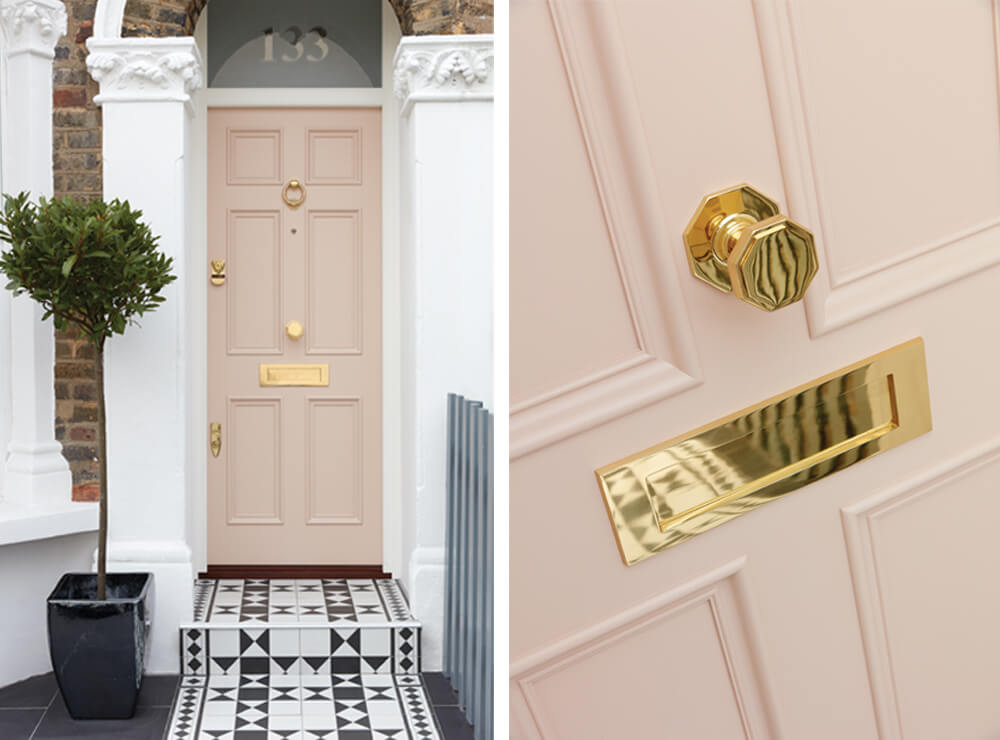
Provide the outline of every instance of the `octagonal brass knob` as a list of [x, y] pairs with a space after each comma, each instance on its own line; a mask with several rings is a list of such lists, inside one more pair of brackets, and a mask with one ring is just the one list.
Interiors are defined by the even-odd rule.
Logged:
[[762, 310], [773, 311], [801, 300], [819, 267], [812, 232], [781, 214], [777, 203], [748, 185], [744, 184], [705, 196], [685, 232], [684, 238], [691, 270], [695, 277]]
[[304, 330], [304, 326], [299, 322], [294, 320], [287, 323], [285, 329], [288, 337], [293, 340], [297, 340], [303, 336]]

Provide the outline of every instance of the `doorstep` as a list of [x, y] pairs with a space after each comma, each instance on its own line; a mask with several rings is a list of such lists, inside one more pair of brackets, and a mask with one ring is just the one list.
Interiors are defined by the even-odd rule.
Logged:
[[195, 581], [194, 620], [180, 626], [182, 674], [202, 676], [252, 674], [298, 675], [379, 673], [416, 675], [420, 670], [420, 624], [411, 614], [398, 582], [390, 579], [227, 579]]
[[181, 684], [171, 717], [166, 740], [441, 740], [442, 736], [420, 675], [420, 624], [412, 615], [399, 584], [391, 579], [223, 579], [195, 581], [193, 621], [181, 625]]

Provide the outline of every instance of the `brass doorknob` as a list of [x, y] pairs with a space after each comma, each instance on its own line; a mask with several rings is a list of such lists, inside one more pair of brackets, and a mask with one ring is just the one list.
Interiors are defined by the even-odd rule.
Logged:
[[695, 277], [762, 310], [773, 311], [801, 300], [818, 269], [818, 261], [812, 233], [804, 227], [782, 215], [777, 203], [748, 185], [743, 184], [705, 196], [684, 233], [690, 268]]
[[285, 331], [288, 337], [293, 340], [301, 338], [304, 332], [304, 328], [302, 324], [294, 320], [287, 323]]

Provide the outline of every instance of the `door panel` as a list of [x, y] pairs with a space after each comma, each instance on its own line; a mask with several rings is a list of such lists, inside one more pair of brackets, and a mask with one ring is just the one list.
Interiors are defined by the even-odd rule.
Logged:
[[[995, 3], [963, 2], [945, 14], [935, 4], [790, 2], [657, 3], [650, 0], [515, 0], [511, 10], [511, 543], [511, 691], [513, 736], [520, 738], [715, 737], [859, 738], [988, 737], [1000, 734], [983, 673], [1000, 658], [988, 625], [1000, 608], [1000, 592], [984, 569], [1000, 558], [1000, 545], [989, 534], [999, 438], [992, 422], [1000, 408], [995, 371], [1000, 353], [993, 341], [1000, 235], [994, 227], [1000, 194]], [[934, 431], [629, 567], [623, 566], [594, 475], [596, 469], [918, 336], [926, 343]], [[804, 302], [767, 315], [692, 278], [681, 235], [704, 194], [746, 181], [782, 203], [782, 212], [815, 232], [821, 269]], [[704, 607], [686, 600], [727, 566], [735, 570], [721, 580], [718, 643], [709, 641]], [[578, 309], [579, 325], [562, 318]], [[670, 687], [650, 698], [648, 686]]]
[[238, 211], [229, 213], [229, 224], [226, 247], [228, 276], [227, 299], [227, 343], [231, 354], [281, 353], [281, 303], [282, 267], [280, 229], [280, 215], [278, 211]]
[[229, 412], [227, 421], [229, 454], [226, 456], [230, 464], [226, 481], [226, 525], [252, 524], [282, 524], [281, 504], [284, 493], [282, 481], [281, 418], [281, 398], [258, 398], [229, 399]]
[[360, 354], [362, 334], [363, 261], [360, 213], [356, 211], [324, 212], [312, 211], [308, 223], [309, 247], [306, 253], [306, 271], [308, 282], [306, 317], [311, 330], [306, 338], [306, 354]]
[[[208, 555], [209, 565], [376, 565], [381, 563], [381, 264], [380, 111], [367, 109], [216, 109], [209, 113], [209, 258], [226, 260], [226, 280], [209, 286], [209, 421], [223, 421], [221, 452], [209, 460], [209, 526]], [[288, 329], [292, 321], [304, 327], [301, 337]]]

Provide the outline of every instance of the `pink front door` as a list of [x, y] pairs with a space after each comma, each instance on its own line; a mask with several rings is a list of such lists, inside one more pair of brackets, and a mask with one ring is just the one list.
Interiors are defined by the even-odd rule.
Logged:
[[[997, 703], [1000, 606], [1000, 432], [1000, 339], [1000, 140], [997, 3], [794, 0], [660, 2], [656, 0], [514, 0], [511, 9], [511, 318], [510, 638], [512, 737], [575, 740], [785, 738], [791, 740], [964, 739], [1000, 737]], [[627, 567], [623, 562], [594, 472], [601, 467], [916, 337], [925, 341], [933, 430]], [[819, 271], [803, 302], [766, 314], [693, 278], [685, 253], [683, 233], [704, 194], [749, 181], [816, 235]]]
[[381, 565], [381, 216], [380, 111], [372, 109], [214, 109], [209, 112], [208, 220], [210, 260], [225, 260], [225, 264], [205, 265], [208, 290], [209, 419], [217, 445], [208, 458], [208, 561], [210, 565]]

